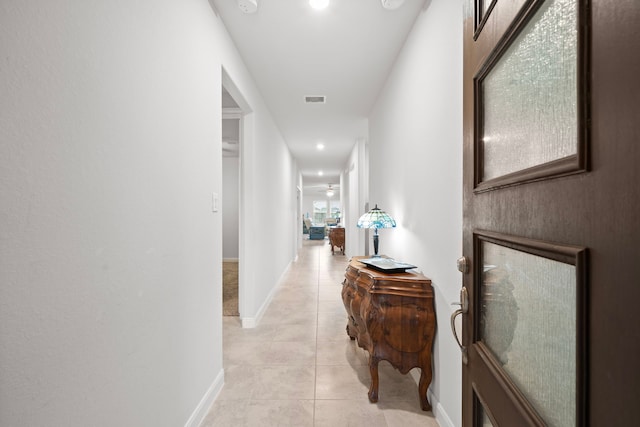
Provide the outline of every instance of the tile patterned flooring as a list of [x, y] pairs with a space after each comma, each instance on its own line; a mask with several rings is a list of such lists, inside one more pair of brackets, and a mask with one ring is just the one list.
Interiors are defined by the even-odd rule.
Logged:
[[332, 255], [327, 241], [315, 241], [305, 240], [297, 261], [293, 263], [280, 285], [260, 324], [255, 329], [241, 329], [238, 317], [223, 317], [225, 385], [200, 427], [307, 426], [356, 427], [413, 426], [438, 427], [432, 412], [423, 412], [419, 406], [417, 385], [409, 375], [402, 375], [384, 360], [379, 366], [380, 382], [378, 404], [369, 403], [367, 396], [370, 380], [368, 366], [368, 353], [351, 341], [345, 332], [346, 315], [341, 298], [341, 285], [348, 260], [344, 255]]

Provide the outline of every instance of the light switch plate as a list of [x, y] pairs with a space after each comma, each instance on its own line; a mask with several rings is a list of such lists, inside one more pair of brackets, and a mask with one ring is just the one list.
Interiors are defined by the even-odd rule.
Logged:
[[219, 200], [218, 193], [213, 193], [212, 196], [212, 212], [218, 212], [219, 210]]

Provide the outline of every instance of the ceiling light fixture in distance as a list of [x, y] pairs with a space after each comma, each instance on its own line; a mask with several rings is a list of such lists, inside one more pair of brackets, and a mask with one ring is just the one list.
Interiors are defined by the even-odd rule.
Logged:
[[309, 0], [309, 3], [311, 7], [317, 10], [321, 10], [326, 8], [329, 4], [329, 0]]
[[317, 150], [321, 151], [324, 150], [325, 147], [323, 143], [318, 143], [316, 147], [317, 149]]
[[334, 191], [331, 184], [328, 184], [328, 188], [326, 192], [327, 197], [332, 197], [334, 195]]

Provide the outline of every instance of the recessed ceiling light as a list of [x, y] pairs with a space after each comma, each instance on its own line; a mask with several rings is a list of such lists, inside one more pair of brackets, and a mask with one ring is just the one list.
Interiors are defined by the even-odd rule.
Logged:
[[239, 9], [243, 12], [249, 14], [255, 13], [257, 10], [258, 6], [257, 1], [259, 0], [239, 0], [237, 1]]
[[324, 150], [325, 147], [323, 143], [318, 143], [316, 147], [317, 147], [318, 150]]
[[323, 171], [318, 171], [318, 176], [323, 176]]
[[309, 3], [311, 7], [317, 10], [321, 10], [326, 8], [329, 4], [329, 0], [309, 0]]

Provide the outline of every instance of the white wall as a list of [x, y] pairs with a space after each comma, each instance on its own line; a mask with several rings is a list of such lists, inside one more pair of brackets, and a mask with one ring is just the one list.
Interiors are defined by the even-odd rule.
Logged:
[[297, 224], [297, 232], [296, 230], [297, 237], [296, 254], [302, 248], [303, 242], [303, 230], [302, 221], [304, 216], [303, 203], [304, 194], [303, 185], [303, 180], [302, 175], [296, 164], [296, 204], [297, 214], [295, 220]]
[[[221, 297], [222, 213], [212, 214], [212, 193], [222, 194], [221, 125], [221, 71], [223, 65], [252, 106], [254, 167], [248, 178], [254, 204], [274, 206], [272, 188], [294, 187], [295, 166], [274, 123], [223, 25], [205, 0], [180, 1], [156, 0], [93, 2], [66, 0], [52, 2], [8, 0], [2, 3], [0, 18], [2, 62], [0, 69], [0, 406], [0, 426], [70, 426], [171, 426], [196, 425], [223, 382]], [[294, 234], [290, 192], [274, 198], [282, 209], [249, 252], [262, 281], [250, 283], [254, 307], [262, 305], [291, 259]], [[259, 225], [247, 222], [248, 232], [257, 232]], [[268, 262], [258, 260], [256, 254], [269, 253]]]
[[[241, 85], [240, 90], [251, 89], [245, 91], [249, 104], [256, 109], [243, 120], [245, 129], [243, 141], [241, 163], [242, 174], [241, 183], [241, 200], [240, 273], [239, 309], [244, 327], [253, 327], [258, 324], [276, 290], [280, 279], [296, 255], [295, 251], [298, 228], [296, 221], [296, 178], [298, 174], [297, 168], [279, 131], [261, 100], [259, 93], [254, 87], [244, 89]], [[264, 212], [268, 212], [269, 224], [265, 227]]]
[[223, 175], [222, 182], [223, 186], [222, 197], [222, 215], [223, 219], [222, 223], [223, 237], [223, 259], [228, 260], [235, 260], [239, 258], [239, 193], [240, 189], [239, 184], [239, 158], [235, 157], [223, 157], [222, 161]]
[[397, 220], [397, 229], [380, 231], [381, 252], [400, 260], [416, 264], [433, 281], [438, 325], [434, 354], [435, 372], [431, 389], [437, 402], [434, 411], [441, 425], [461, 425], [461, 356], [449, 329], [449, 317], [452, 311], [451, 302], [457, 301], [462, 279], [455, 262], [462, 252], [462, 7], [461, 1], [432, 0], [428, 8], [419, 17], [370, 115], [370, 203], [377, 203]]
[[343, 216], [342, 223], [345, 228], [345, 253], [348, 257], [364, 255], [366, 250], [365, 244], [366, 238], [369, 234], [367, 230], [357, 228], [357, 224], [359, 217], [365, 213], [365, 205], [368, 201], [368, 144], [365, 137], [356, 141], [346, 165], [342, 180], [345, 184], [342, 193], [341, 193], [346, 206], [343, 206]]

